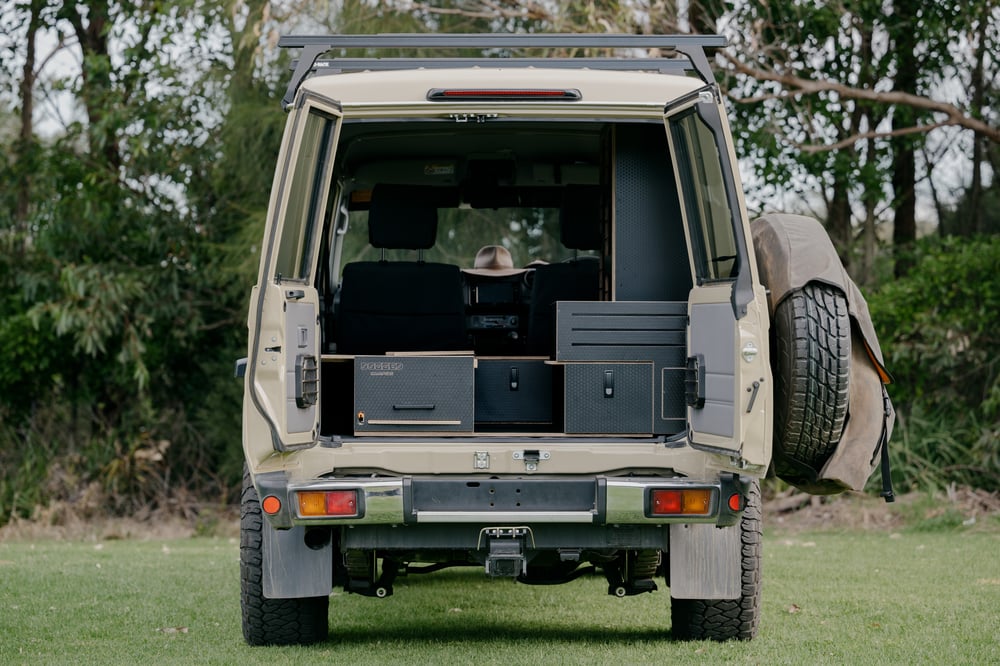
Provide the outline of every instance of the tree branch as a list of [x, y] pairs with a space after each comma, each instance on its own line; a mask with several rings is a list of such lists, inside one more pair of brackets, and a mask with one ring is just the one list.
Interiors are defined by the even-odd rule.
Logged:
[[947, 120], [926, 125], [919, 125], [883, 132], [875, 131], [856, 133], [832, 144], [795, 144], [796, 148], [806, 153], [818, 153], [849, 148], [859, 141], [876, 138], [887, 138], [927, 132], [942, 127], [955, 125]]
[[400, 8], [404, 10], [418, 10], [429, 14], [446, 15], [452, 15], [475, 19], [516, 18], [520, 18], [543, 21], [552, 21], [552, 14], [539, 4], [533, 2], [522, 5], [518, 4], [513, 9], [504, 7], [501, 3], [485, 1], [480, 3], [476, 6], [471, 4], [460, 7], [448, 8], [435, 6], [424, 2], [412, 2], [404, 3]]
[[722, 57], [739, 73], [758, 80], [771, 81], [780, 84], [788, 89], [788, 94], [798, 94], [813, 95], [825, 92], [832, 92], [846, 99], [863, 100], [892, 105], [902, 105], [946, 115], [946, 120], [925, 126], [925, 131], [943, 126], [958, 126], [971, 130], [995, 143], [1000, 143], [1000, 129], [970, 116], [954, 105], [913, 94], [896, 91], [877, 91], [870, 89], [852, 87], [835, 81], [825, 80], [816, 81], [802, 78], [796, 75], [752, 66], [740, 60], [733, 53], [721, 52]]

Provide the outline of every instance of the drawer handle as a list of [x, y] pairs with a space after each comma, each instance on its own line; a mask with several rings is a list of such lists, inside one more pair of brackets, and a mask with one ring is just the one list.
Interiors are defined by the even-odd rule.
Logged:
[[393, 404], [393, 410], [401, 411], [406, 410], [434, 410], [437, 406], [434, 404], [429, 404], [399, 405]]

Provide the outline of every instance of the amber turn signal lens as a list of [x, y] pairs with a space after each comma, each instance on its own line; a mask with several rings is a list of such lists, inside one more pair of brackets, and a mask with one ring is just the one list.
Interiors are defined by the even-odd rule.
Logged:
[[300, 515], [305, 516], [322, 516], [325, 512], [325, 503], [324, 492], [301, 492], [297, 493]]

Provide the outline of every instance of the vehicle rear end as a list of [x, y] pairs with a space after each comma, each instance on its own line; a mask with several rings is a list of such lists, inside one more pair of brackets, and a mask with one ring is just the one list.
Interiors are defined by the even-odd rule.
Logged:
[[[749, 247], [746, 214], [718, 89], [698, 64], [700, 51], [685, 43], [687, 58], [655, 59], [633, 72], [594, 60], [585, 68], [564, 61], [448, 63], [426, 61], [328, 65], [337, 74], [309, 76], [294, 92], [275, 179], [257, 285], [251, 297], [244, 409], [244, 445], [248, 471], [244, 494], [244, 632], [250, 643], [305, 642], [325, 637], [326, 599], [334, 586], [376, 598], [391, 595], [397, 576], [475, 565], [487, 575], [549, 585], [596, 573], [607, 579], [609, 593], [621, 597], [654, 591], [658, 577], [671, 588], [676, 636], [749, 638], [756, 629], [760, 554], [747, 556], [746, 542], [759, 534], [759, 479], [770, 461], [771, 394], [766, 303]], [[719, 629], [698, 618], [707, 602], [749, 607]], [[265, 615], [290, 612], [301, 629], [275, 631]], [[334, 42], [317, 43], [289, 42], [320, 53]]]

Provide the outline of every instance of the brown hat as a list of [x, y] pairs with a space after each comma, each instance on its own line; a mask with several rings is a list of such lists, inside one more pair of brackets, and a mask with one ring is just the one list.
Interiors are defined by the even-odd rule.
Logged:
[[514, 267], [512, 256], [506, 248], [496, 245], [487, 245], [478, 251], [474, 261], [474, 268], [463, 270], [468, 273], [485, 276], [506, 276], [524, 273], [527, 269]]

